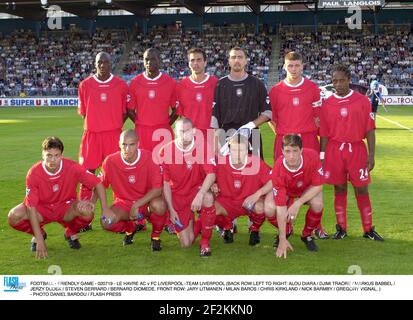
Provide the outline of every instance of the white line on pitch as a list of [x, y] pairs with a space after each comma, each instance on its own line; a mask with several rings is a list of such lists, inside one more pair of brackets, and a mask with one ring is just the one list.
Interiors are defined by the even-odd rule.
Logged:
[[394, 121], [382, 116], [378, 115], [377, 116], [377, 117], [386, 121], [402, 128], [407, 130], [411, 132], [413, 132], [413, 129], [407, 127], [403, 125], [398, 122]]

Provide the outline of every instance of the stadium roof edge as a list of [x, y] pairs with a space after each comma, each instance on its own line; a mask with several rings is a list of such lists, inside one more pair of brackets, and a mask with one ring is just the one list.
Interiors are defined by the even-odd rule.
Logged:
[[[149, 17], [152, 9], [159, 7], [186, 7], [187, 9], [200, 16], [205, 14], [205, 7], [214, 6], [245, 6], [249, 7], [251, 11], [258, 15], [260, 14], [262, 5], [281, 5], [285, 6], [301, 4], [308, 5], [314, 5], [319, 0], [298, 0], [294, 1], [278, 0], [181, 0], [174, 0], [170, 1], [158, 0], [70, 0], [46, 0], [42, 1], [36, 0], [14, 0], [9, 1], [0, 1], [0, 12], [27, 19], [40, 21], [46, 18], [48, 7], [54, 5], [60, 6], [62, 10], [86, 19], [95, 19], [101, 10], [126, 10], [139, 17]], [[386, 0], [387, 3], [413, 4], [413, 1], [406, 1]], [[41, 1], [47, 4], [42, 6]]]

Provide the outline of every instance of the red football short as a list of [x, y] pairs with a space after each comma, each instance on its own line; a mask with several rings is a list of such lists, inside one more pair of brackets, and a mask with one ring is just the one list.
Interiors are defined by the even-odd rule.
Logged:
[[175, 139], [174, 138], [174, 133], [169, 125], [163, 126], [152, 126], [136, 125], [135, 130], [138, 136], [140, 144], [139, 147], [141, 149], [147, 150], [152, 152], [157, 146], [157, 150], [161, 150], [159, 144], [164, 145]]
[[[199, 188], [194, 188], [194, 190], [189, 194], [184, 196], [173, 194], [172, 195], [172, 200], [173, 206], [178, 215], [180, 221], [183, 226], [182, 230], [185, 230], [188, 226], [191, 220], [195, 220], [195, 216], [193, 211], [191, 209], [191, 205], [199, 190]], [[179, 232], [179, 230], [176, 231]]]
[[[134, 201], [120, 199], [116, 199], [113, 204], [112, 207], [114, 207], [129, 213], [133, 205]], [[143, 206], [139, 208], [139, 212], [145, 215], [145, 218], [148, 214], [148, 206]]]
[[368, 155], [366, 147], [363, 141], [355, 143], [343, 143], [330, 140], [327, 145], [326, 150], [324, 164], [324, 175], [327, 184], [338, 185], [344, 184], [349, 181], [356, 187], [360, 187], [369, 185], [371, 181], [370, 174], [367, 169], [367, 165]]
[[62, 224], [65, 223], [63, 219], [64, 219], [65, 214], [69, 211], [74, 201], [77, 201], [74, 199], [70, 200], [63, 203], [52, 205], [43, 205], [39, 204], [35, 207], [36, 209], [43, 218], [43, 222], [41, 224], [42, 226], [50, 223], [55, 222]]
[[94, 170], [100, 167], [104, 159], [109, 155], [118, 151], [119, 151], [119, 141], [121, 130], [115, 130], [113, 131], [109, 131], [97, 133], [88, 131], [84, 131], [80, 148], [79, 163], [85, 167], [83, 168]]
[[231, 221], [241, 216], [248, 216], [250, 215], [250, 211], [249, 211], [242, 206], [244, 201], [242, 200], [233, 200], [229, 198], [220, 196], [219, 195], [216, 199], [216, 203], [217, 202], [227, 211], [228, 215], [228, 216]]

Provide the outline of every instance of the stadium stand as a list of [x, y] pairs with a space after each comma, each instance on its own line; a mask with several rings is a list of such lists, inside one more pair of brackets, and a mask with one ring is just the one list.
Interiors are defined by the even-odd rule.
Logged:
[[98, 29], [91, 38], [85, 31], [67, 32], [49, 32], [37, 38], [31, 30], [19, 30], [0, 38], [0, 96], [77, 95], [77, 89], [79, 82], [88, 76], [94, 69], [93, 63], [96, 53], [103, 50], [111, 54], [115, 63], [119, 63], [127, 37], [127, 32], [123, 30], [108, 30]]
[[281, 33], [281, 49], [278, 67], [280, 78], [285, 77], [282, 68], [284, 54], [289, 51], [296, 50], [302, 53], [306, 64], [305, 75], [321, 86], [331, 84], [331, 66], [337, 63], [343, 63], [349, 66], [353, 75], [352, 83], [368, 86], [371, 80], [377, 79], [394, 93], [403, 94], [410, 94], [413, 86], [413, 36], [408, 27], [394, 27], [390, 26], [384, 27], [380, 34], [376, 35], [368, 28], [364, 28], [363, 32], [355, 32], [345, 27], [331, 26], [323, 29], [316, 35], [298, 27], [292, 29], [284, 28]]
[[[208, 56], [208, 72], [219, 77], [228, 74], [227, 52], [232, 46], [241, 45], [249, 52], [249, 71], [270, 86], [268, 82], [272, 56], [273, 35], [262, 32], [257, 35], [245, 28], [221, 27], [206, 27], [204, 32], [177, 30], [165, 27], [157, 27], [146, 35], [125, 30], [107, 29], [98, 29], [92, 37], [85, 31], [78, 30], [74, 31], [45, 32], [38, 39], [31, 30], [19, 30], [7, 35], [0, 35], [0, 97], [17, 96], [76, 96], [78, 83], [94, 71], [93, 61], [96, 53], [102, 50], [109, 52], [113, 58], [115, 68], [128, 81], [143, 70], [143, 52], [150, 47], [160, 48], [164, 71], [179, 80], [190, 73], [187, 65], [186, 52], [190, 47], [197, 46], [203, 48]], [[351, 31], [345, 26], [322, 26], [316, 36], [309, 28], [297, 26], [280, 28], [280, 60], [273, 66], [274, 72], [279, 74], [279, 80], [285, 76], [282, 67], [284, 54], [292, 49], [302, 53], [306, 62], [305, 75], [321, 86], [331, 84], [331, 65], [340, 62], [348, 64], [353, 72], [353, 83], [365, 86], [373, 79], [377, 79], [388, 88], [392, 94], [412, 94], [413, 86], [413, 36], [409, 27], [393, 26], [382, 26], [379, 35], [374, 34], [372, 28], [363, 28], [362, 32]]]
[[243, 46], [249, 53], [250, 65], [250, 72], [266, 82], [268, 74], [271, 51], [271, 40], [269, 36], [264, 34], [256, 35], [252, 33], [245, 34], [235, 33], [219, 33], [211, 30], [202, 34], [194, 31], [170, 33], [166, 30], [158, 30], [147, 36], [140, 34], [136, 36], [135, 43], [129, 54], [129, 63], [123, 67], [124, 74], [135, 75], [143, 71], [143, 54], [146, 48], [151, 47], [157, 47], [161, 52], [164, 71], [179, 80], [190, 73], [187, 63], [186, 51], [192, 47], [199, 47], [204, 49], [208, 57], [208, 72], [222, 78], [227, 72], [227, 53], [230, 48], [239, 45]]

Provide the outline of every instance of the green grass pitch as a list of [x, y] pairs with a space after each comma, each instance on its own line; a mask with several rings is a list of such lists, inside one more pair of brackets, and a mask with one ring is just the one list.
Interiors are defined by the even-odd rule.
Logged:
[[[381, 118], [377, 120], [377, 144], [376, 167], [373, 173], [373, 183], [370, 188], [374, 214], [374, 224], [379, 232], [387, 240], [383, 243], [378, 243], [362, 238], [361, 222], [354, 198], [353, 191], [349, 189], [348, 222], [349, 237], [341, 241], [318, 241], [320, 253], [308, 253], [299, 237], [303, 224], [304, 214], [303, 210], [295, 224], [295, 234], [290, 241], [296, 250], [285, 260], [275, 258], [272, 245], [275, 229], [267, 222], [263, 225], [261, 244], [253, 248], [248, 246], [247, 222], [245, 218], [239, 219], [239, 231], [233, 244], [225, 245], [220, 237], [214, 232], [211, 245], [214, 254], [207, 259], [198, 257], [198, 245], [186, 250], [181, 249], [175, 236], [162, 234], [163, 252], [152, 253], [150, 249], [150, 231], [136, 234], [134, 245], [122, 247], [122, 236], [101, 230], [98, 211], [93, 225], [94, 231], [81, 234], [82, 250], [71, 250], [63, 238], [63, 229], [58, 223], [45, 226], [49, 236], [47, 241], [49, 260], [36, 260], [29, 250], [31, 236], [12, 230], [7, 223], [8, 210], [23, 201], [25, 190], [25, 175], [30, 166], [41, 158], [40, 144], [46, 136], [53, 135], [61, 137], [65, 144], [65, 156], [76, 160], [82, 131], [82, 121], [74, 108], [0, 108], [0, 274], [48, 274], [49, 265], [59, 265], [64, 275], [105, 274], [160, 274], [164, 275], [209, 274], [246, 274], [251, 275], [306, 274], [347, 275], [349, 266], [358, 265], [364, 274], [413, 274], [413, 165], [413, 132], [402, 128]], [[408, 128], [413, 128], [413, 107], [389, 107], [389, 112], [385, 113], [380, 109], [381, 115]], [[334, 232], [335, 221], [332, 188], [325, 186], [325, 211], [323, 223], [330, 233]], [[265, 156], [268, 163], [272, 164], [273, 135], [266, 125], [263, 131]], [[133, 127], [129, 120], [125, 126]]]

